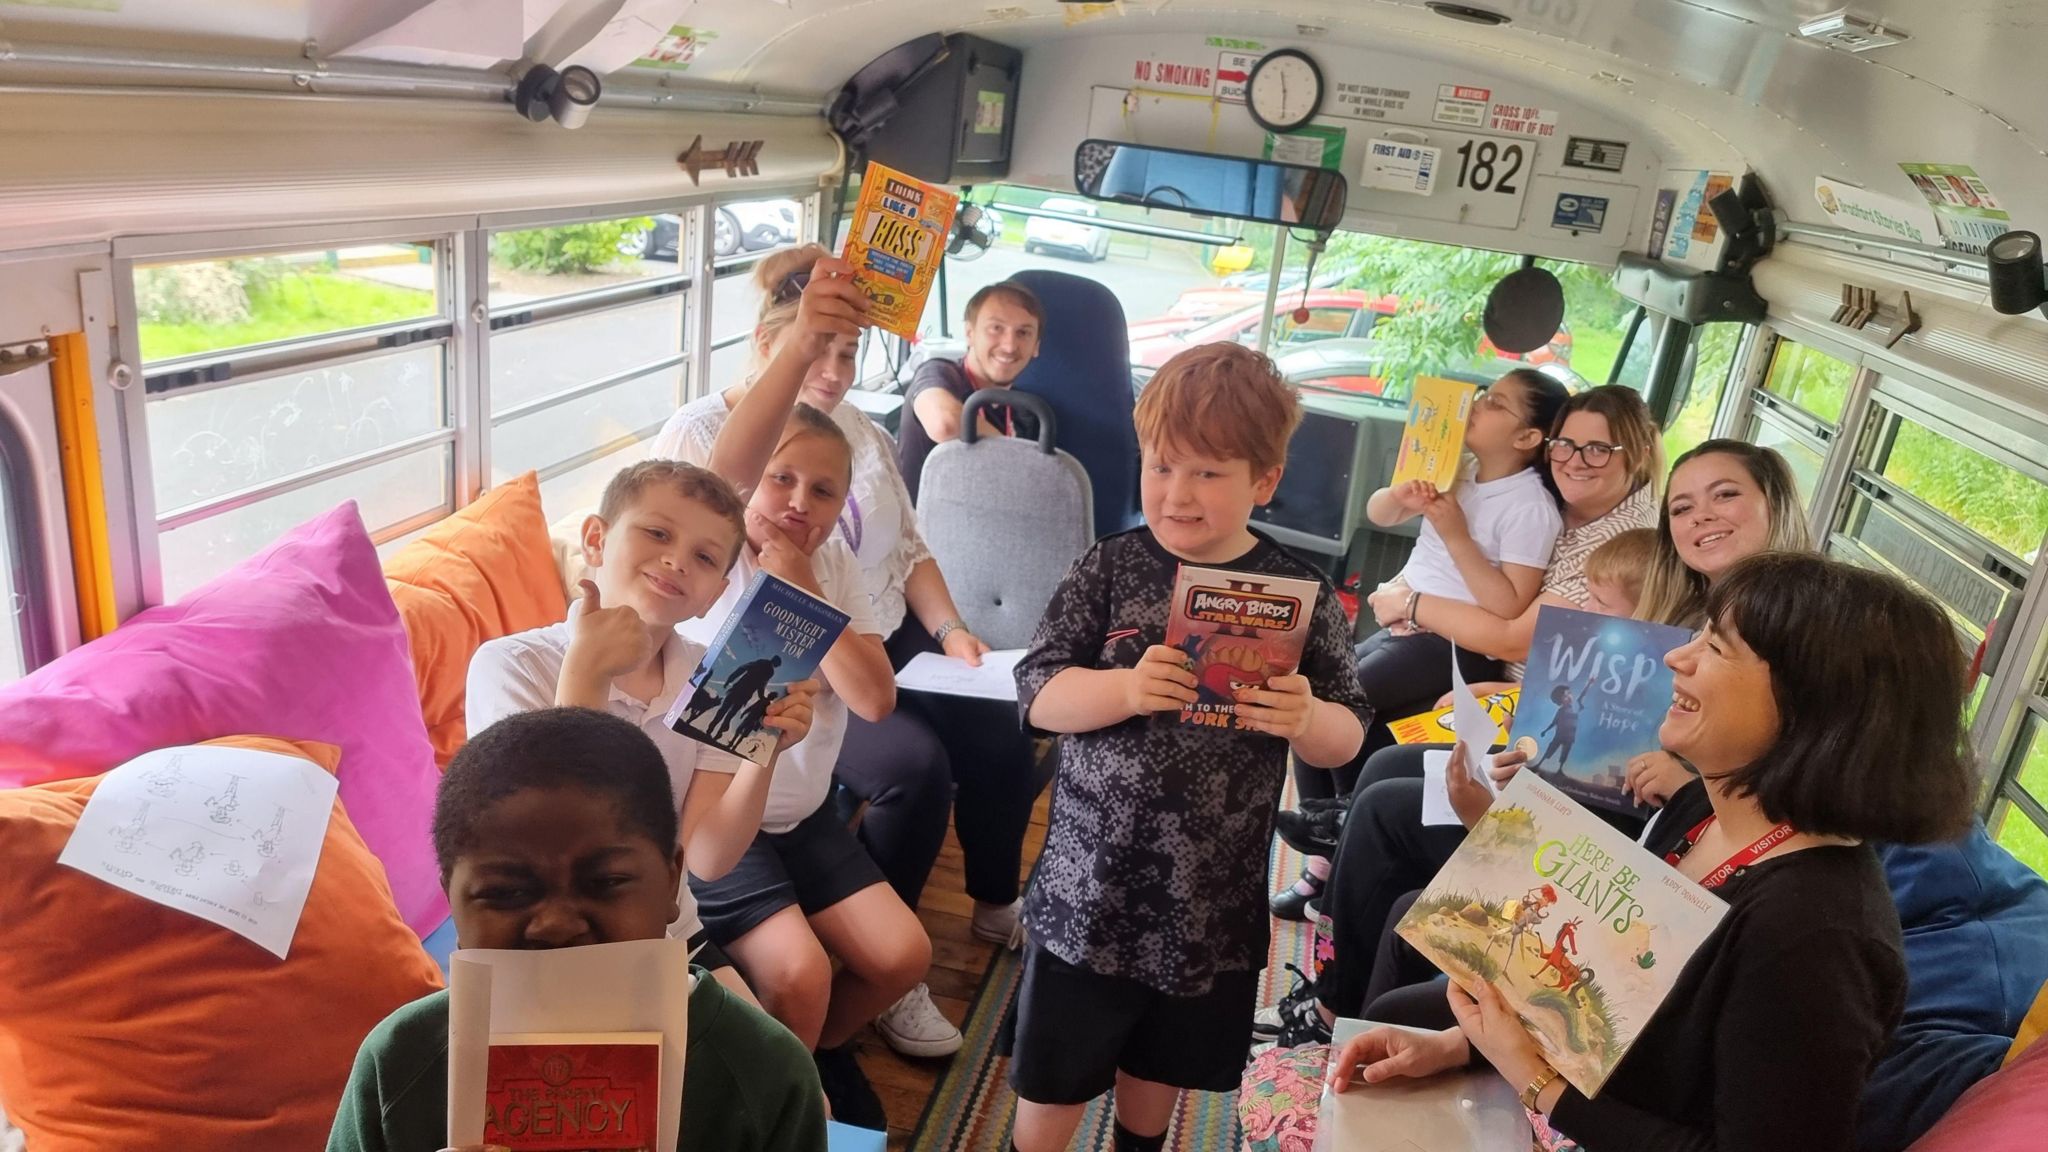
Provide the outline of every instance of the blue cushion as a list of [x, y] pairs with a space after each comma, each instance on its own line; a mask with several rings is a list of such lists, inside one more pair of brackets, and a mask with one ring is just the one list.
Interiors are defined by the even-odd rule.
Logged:
[[884, 1132], [851, 1126], [835, 1121], [827, 1121], [827, 1152], [885, 1152], [887, 1137]]
[[422, 946], [439, 966], [445, 979], [448, 975], [449, 965], [449, 957], [456, 948], [457, 940], [454, 919], [450, 917], [431, 933], [422, 940]]
[[1113, 291], [1092, 279], [1061, 272], [1030, 268], [1011, 277], [1039, 298], [1045, 313], [1040, 353], [1015, 381], [1014, 389], [1043, 397], [1053, 409], [1057, 426], [1057, 447], [1071, 454], [1088, 474], [1093, 495], [1096, 536], [1110, 535], [1139, 525], [1138, 455], [1126, 325], [1123, 310]]
[[1923, 1134], [1968, 1087], [1997, 1069], [2031, 1003], [2048, 978], [2048, 883], [1992, 841], [1980, 823], [1958, 842], [1927, 846], [1882, 846], [1878, 848], [1902, 925], [1909, 984], [1905, 1013], [1889, 1050], [1881, 1057], [1866, 1089], [1859, 1119], [1858, 1146], [1861, 1152], [1896, 1152]]

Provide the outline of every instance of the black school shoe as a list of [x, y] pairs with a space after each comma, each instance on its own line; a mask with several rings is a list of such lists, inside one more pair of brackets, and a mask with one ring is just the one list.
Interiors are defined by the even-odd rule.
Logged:
[[883, 1106], [857, 1061], [854, 1044], [850, 1042], [838, 1048], [819, 1048], [814, 1054], [814, 1060], [834, 1120], [850, 1126], [886, 1132], [888, 1125]]
[[1292, 884], [1269, 899], [1269, 910], [1273, 916], [1286, 921], [1306, 922], [1309, 918], [1305, 908], [1320, 895], [1325, 881], [1312, 875], [1304, 868], [1298, 879]]
[[1296, 850], [1306, 855], [1331, 858], [1337, 849], [1347, 807], [1338, 801], [1294, 811], [1282, 811], [1275, 817], [1275, 827], [1281, 839]]

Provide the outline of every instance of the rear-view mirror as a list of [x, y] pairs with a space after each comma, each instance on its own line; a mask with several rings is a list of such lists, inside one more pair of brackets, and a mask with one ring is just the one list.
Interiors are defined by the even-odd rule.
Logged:
[[1075, 156], [1075, 188], [1094, 199], [1172, 209], [1197, 214], [1286, 225], [1322, 232], [1339, 227], [1346, 204], [1348, 185], [1342, 174], [1328, 169], [1090, 139], [1078, 147]]

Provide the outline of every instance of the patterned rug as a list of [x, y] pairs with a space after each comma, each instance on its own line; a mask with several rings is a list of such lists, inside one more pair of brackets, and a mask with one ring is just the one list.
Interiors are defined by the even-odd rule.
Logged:
[[[966, 1041], [933, 1091], [910, 1145], [912, 1152], [1008, 1152], [1016, 1102], [1007, 1084], [1007, 1060], [996, 1053], [997, 1032], [1018, 990], [1022, 968], [1021, 955], [1004, 950], [993, 960], [962, 1030]], [[1236, 1117], [1235, 1094], [1184, 1093], [1165, 1145], [1167, 1152], [1243, 1152], [1244, 1144]], [[1268, 967], [1261, 984], [1261, 1004], [1276, 1003], [1292, 984], [1284, 965], [1291, 962], [1307, 971], [1310, 936], [1307, 926], [1274, 920]], [[1081, 1152], [1112, 1152], [1113, 1107], [1106, 1097], [1089, 1105], [1073, 1147]], [[1301, 865], [1299, 856], [1277, 840], [1269, 877], [1269, 892], [1292, 880]]]

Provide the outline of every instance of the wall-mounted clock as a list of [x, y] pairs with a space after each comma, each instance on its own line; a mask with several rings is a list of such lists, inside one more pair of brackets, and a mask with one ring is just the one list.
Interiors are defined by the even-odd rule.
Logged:
[[1294, 131], [1312, 120], [1319, 111], [1324, 96], [1324, 81], [1319, 66], [1307, 55], [1298, 49], [1286, 48], [1268, 53], [1252, 67], [1247, 83], [1247, 108], [1254, 121], [1269, 131], [1282, 134]]

